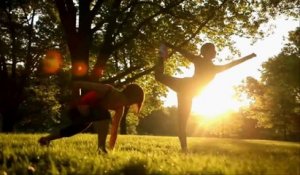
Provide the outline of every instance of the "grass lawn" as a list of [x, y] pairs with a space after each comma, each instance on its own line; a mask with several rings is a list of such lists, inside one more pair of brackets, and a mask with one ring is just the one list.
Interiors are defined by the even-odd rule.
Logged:
[[282, 175], [300, 175], [300, 143], [276, 141], [262, 140], [218, 139], [220, 138], [189, 138], [188, 143], [190, 151], [186, 154], [180, 153], [179, 142], [177, 137], [143, 136], [119, 136], [116, 149], [106, 154], [97, 154], [96, 147], [97, 137], [93, 134], [80, 134], [70, 138], [66, 138], [52, 142], [50, 147], [41, 147], [36, 143], [41, 134], [0, 134], [0, 175], [23, 174], [82, 174], [86, 175], [93, 174], [136, 174], [140, 175], [147, 174], [176, 174], [180, 175], [189, 174], [242, 175], [251, 174], [255, 175], [259, 174]]

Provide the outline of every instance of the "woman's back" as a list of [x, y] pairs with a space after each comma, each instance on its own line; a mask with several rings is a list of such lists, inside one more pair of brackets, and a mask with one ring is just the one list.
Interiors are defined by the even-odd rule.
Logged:
[[217, 67], [209, 60], [204, 59], [206, 58], [199, 57], [199, 59], [195, 59], [193, 63], [194, 63], [194, 67], [195, 69], [193, 77], [194, 81], [201, 89], [205, 86], [212, 81], [216, 74], [217, 73], [215, 68]]

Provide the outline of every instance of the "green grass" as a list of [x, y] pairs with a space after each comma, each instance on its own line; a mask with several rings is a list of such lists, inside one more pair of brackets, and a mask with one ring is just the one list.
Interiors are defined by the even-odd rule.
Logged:
[[0, 175], [23, 174], [99, 174], [137, 174], [141, 175], [146, 174], [176, 174], [180, 175], [187, 174], [211, 174], [220, 175], [224, 174], [231, 175], [235, 174], [240, 175], [249, 174], [296, 175], [300, 175], [300, 143], [262, 140], [217, 139], [219, 138], [189, 138], [188, 141], [190, 152], [185, 154], [179, 152], [179, 143], [176, 137], [134, 136], [119, 136], [116, 149], [107, 155], [97, 154], [96, 148], [97, 136], [90, 134], [82, 134], [52, 142], [50, 147], [41, 147], [37, 144], [37, 140], [42, 135], [34, 134], [0, 134]]

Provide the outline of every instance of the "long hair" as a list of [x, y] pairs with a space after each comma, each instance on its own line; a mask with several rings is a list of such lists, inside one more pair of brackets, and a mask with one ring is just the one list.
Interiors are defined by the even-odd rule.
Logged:
[[144, 92], [143, 90], [139, 85], [135, 84], [129, 84], [129, 85], [125, 87], [125, 88], [122, 92], [124, 93], [130, 104], [130, 105], [135, 104], [137, 104], [138, 110], [137, 112], [140, 112], [141, 109], [144, 101]]

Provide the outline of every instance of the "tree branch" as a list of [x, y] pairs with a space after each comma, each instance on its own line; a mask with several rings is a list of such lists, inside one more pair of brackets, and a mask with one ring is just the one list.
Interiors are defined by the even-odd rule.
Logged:
[[101, 81], [101, 83], [106, 83], [111, 84], [120, 79], [123, 77], [124, 77], [129, 74], [136, 70], [140, 69], [140, 66], [134, 66], [136, 67], [132, 67], [119, 74], [114, 77], [110, 78], [106, 80]]
[[128, 83], [132, 82], [141, 77], [150, 73], [154, 70], [155, 67], [154, 66], [144, 71], [137, 74], [130, 78], [128, 78], [124, 81], [114, 85], [117, 87], [121, 87], [128, 84]]
[[228, 0], [224, 0], [220, 6], [213, 12], [215, 13], [211, 13], [205, 21], [201, 23], [199, 22], [198, 22], [200, 25], [196, 31], [189, 37], [190, 38], [184, 41], [184, 42], [180, 44], [180, 47], [184, 45], [194, 38], [196, 37], [196, 36], [203, 28], [204, 26], [205, 28], [206, 24], [216, 16], [216, 11], [220, 10], [225, 4], [227, 1]]
[[160, 10], [152, 15], [145, 19], [137, 25], [136, 29], [127, 37], [123, 39], [124, 40], [120, 42], [114, 46], [114, 50], [119, 48], [123, 46], [123, 45], [127, 43], [131, 40], [135, 38], [139, 33], [139, 30], [146, 25], [155, 17], [165, 12], [166, 12], [172, 8], [176, 6], [182, 2], [184, 1], [182, 0], [179, 1], [174, 3], [164, 8], [154, 3], [150, 2], [141, 2], [138, 4], [149, 4], [153, 5], [153, 4], [160, 8]]
[[91, 11], [90, 16], [90, 20], [94, 18], [97, 12], [100, 8], [103, 2], [103, 0], [98, 0]]

